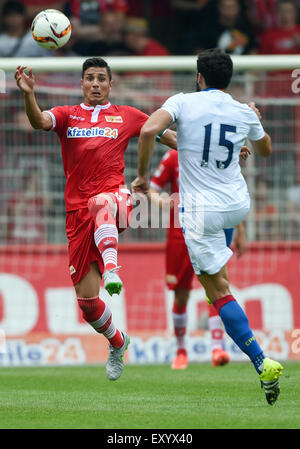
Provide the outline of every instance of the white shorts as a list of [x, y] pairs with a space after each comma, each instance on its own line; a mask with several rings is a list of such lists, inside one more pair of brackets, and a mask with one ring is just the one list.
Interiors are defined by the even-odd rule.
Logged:
[[182, 227], [189, 254], [194, 270], [197, 275], [206, 273], [212, 275], [218, 273], [227, 262], [233, 254], [230, 248], [227, 247], [224, 229], [233, 228], [244, 220], [249, 210], [250, 204], [240, 209], [229, 212], [213, 212], [205, 211], [196, 214], [197, 223], [195, 220], [195, 213], [180, 211], [179, 216], [180, 223]]

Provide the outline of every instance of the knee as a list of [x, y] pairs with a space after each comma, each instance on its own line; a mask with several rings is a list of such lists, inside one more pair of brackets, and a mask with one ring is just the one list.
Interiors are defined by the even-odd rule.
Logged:
[[230, 287], [228, 279], [221, 277], [223, 278], [220, 278], [212, 285], [210, 289], [209, 289], [212, 296], [211, 298], [206, 290], [206, 293], [210, 300], [214, 301], [220, 298], [222, 298], [226, 296], [231, 294], [230, 289]]
[[177, 305], [183, 307], [181, 306], [186, 306], [189, 296], [189, 290], [183, 290], [177, 289], [179, 290], [175, 290], [175, 293], [174, 300]]
[[223, 297], [229, 294], [230, 294], [230, 287], [228, 279], [225, 277], [221, 277], [218, 281], [216, 285], [216, 289], [219, 293], [220, 297]]
[[206, 295], [210, 302], [213, 303], [218, 299], [226, 296], [231, 294], [230, 289], [229, 281], [225, 275], [219, 273], [218, 275], [209, 275], [205, 274], [198, 276], [198, 278], [205, 289]]
[[89, 211], [92, 217], [95, 218], [98, 212], [106, 209], [109, 208], [109, 204], [107, 199], [104, 197], [100, 195], [99, 196], [95, 196], [90, 198], [87, 203]]

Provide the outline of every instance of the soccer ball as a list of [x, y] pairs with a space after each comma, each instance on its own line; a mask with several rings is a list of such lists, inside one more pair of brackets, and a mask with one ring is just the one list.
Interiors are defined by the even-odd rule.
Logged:
[[35, 41], [41, 46], [47, 49], [56, 49], [60, 48], [66, 44], [69, 40], [71, 35], [71, 25], [69, 19], [61, 12], [57, 10], [53, 9], [46, 9], [48, 10], [41, 11], [33, 20], [31, 27], [32, 35]]

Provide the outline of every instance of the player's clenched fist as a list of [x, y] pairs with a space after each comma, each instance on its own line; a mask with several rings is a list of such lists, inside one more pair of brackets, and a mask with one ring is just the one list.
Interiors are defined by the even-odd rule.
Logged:
[[33, 70], [31, 67], [28, 71], [28, 76], [25, 72], [26, 66], [18, 66], [15, 72], [15, 77], [17, 85], [21, 91], [22, 90], [25, 93], [30, 93], [33, 91], [35, 82], [35, 78], [33, 74]]
[[251, 155], [251, 150], [246, 146], [242, 146], [241, 150], [240, 151], [240, 158], [244, 159], [242, 160], [247, 160], [248, 156]]
[[148, 192], [149, 188], [149, 179], [147, 178], [142, 177], [138, 176], [131, 184], [132, 192], [135, 193], [142, 193], [146, 194]]

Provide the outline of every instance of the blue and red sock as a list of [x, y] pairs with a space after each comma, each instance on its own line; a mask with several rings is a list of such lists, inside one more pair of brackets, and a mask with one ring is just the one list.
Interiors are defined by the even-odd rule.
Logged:
[[243, 310], [232, 295], [228, 295], [218, 299], [214, 302], [214, 306], [219, 314], [224, 324], [226, 331], [228, 334], [241, 350], [243, 352], [248, 355], [258, 373], [260, 374], [262, 369], [261, 366], [265, 357], [261, 348], [254, 336], [252, 331], [250, 328], [247, 316]]

